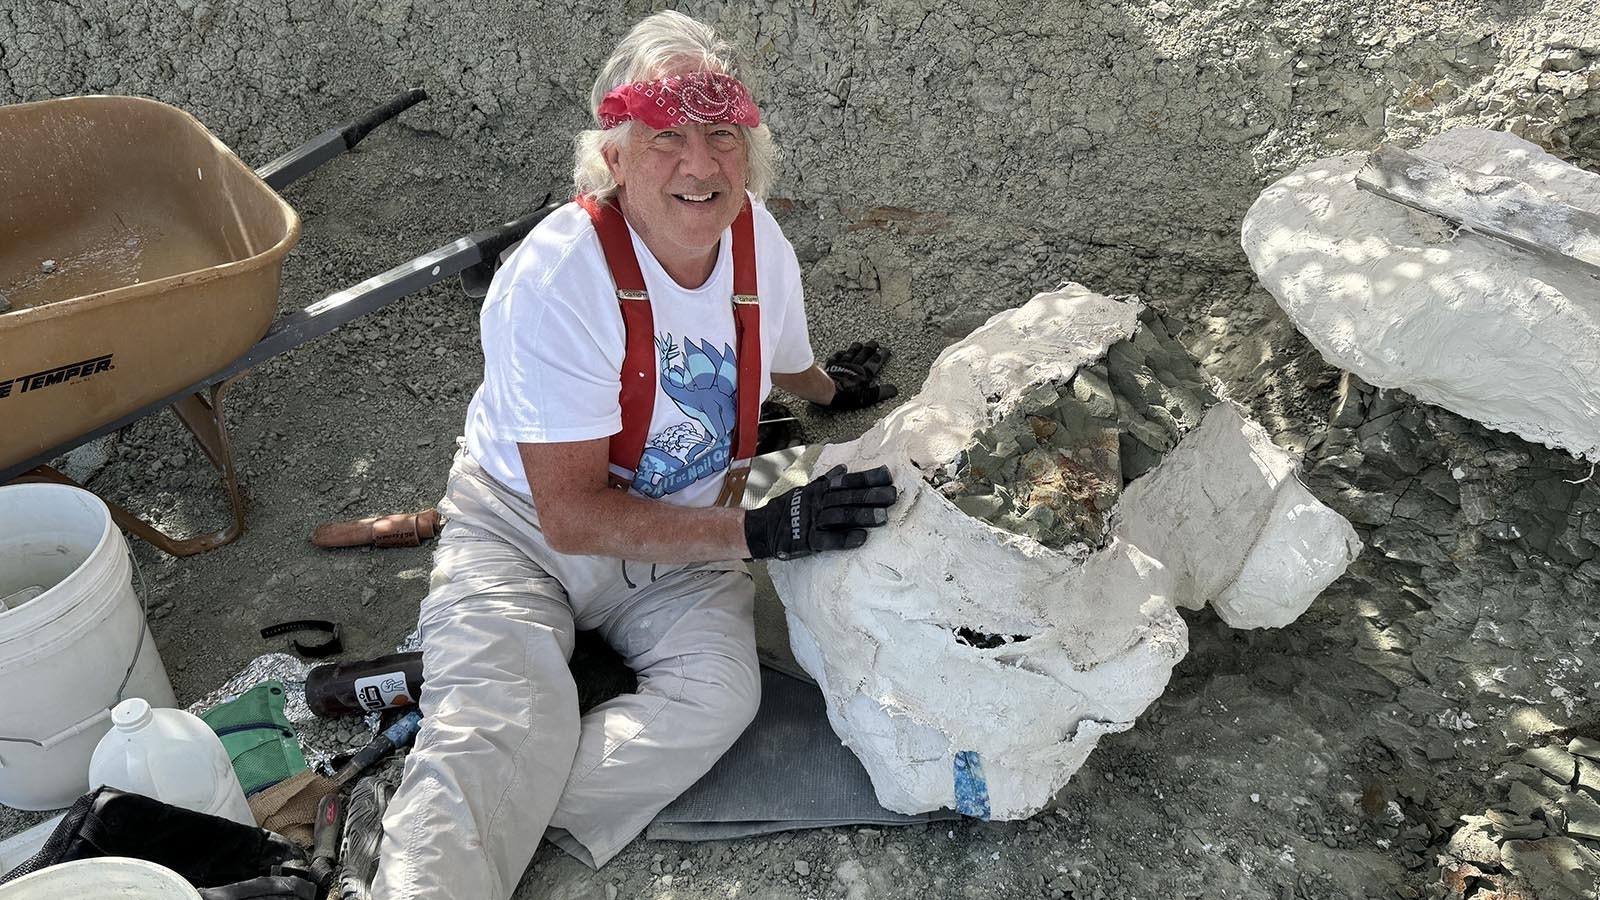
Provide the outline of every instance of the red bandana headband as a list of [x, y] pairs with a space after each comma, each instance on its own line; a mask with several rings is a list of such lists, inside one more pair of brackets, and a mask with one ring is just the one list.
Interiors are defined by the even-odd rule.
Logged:
[[731, 76], [710, 72], [695, 72], [649, 82], [641, 81], [621, 86], [607, 93], [598, 111], [601, 129], [609, 129], [630, 120], [637, 120], [652, 128], [667, 129], [694, 122], [702, 124], [731, 123], [754, 127], [760, 123], [760, 113], [744, 85]]

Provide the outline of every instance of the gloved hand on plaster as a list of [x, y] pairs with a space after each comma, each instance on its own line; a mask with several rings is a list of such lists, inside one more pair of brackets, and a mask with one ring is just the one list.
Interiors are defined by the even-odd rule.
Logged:
[[845, 349], [830, 355], [823, 369], [834, 380], [836, 391], [833, 400], [824, 408], [837, 411], [845, 411], [863, 408], [896, 396], [899, 390], [893, 383], [880, 382], [880, 372], [892, 353], [887, 347], [881, 347], [875, 339], [865, 343], [855, 342]]
[[896, 501], [898, 494], [886, 465], [851, 474], [841, 465], [807, 484], [787, 491], [760, 507], [745, 512], [745, 533], [751, 559], [791, 559], [822, 551], [861, 547], [867, 539], [867, 528], [879, 527], [887, 523], [887, 508]]

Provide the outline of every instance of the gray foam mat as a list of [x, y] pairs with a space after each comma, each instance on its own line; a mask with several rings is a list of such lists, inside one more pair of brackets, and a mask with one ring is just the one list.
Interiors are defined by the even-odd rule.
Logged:
[[854, 754], [840, 742], [827, 721], [822, 695], [814, 685], [767, 668], [762, 669], [762, 704], [752, 725], [710, 772], [658, 815], [646, 832], [650, 839], [688, 841], [731, 839], [790, 830], [847, 825], [902, 825], [957, 818], [952, 810], [909, 816], [884, 810], [877, 802], [868, 774]]

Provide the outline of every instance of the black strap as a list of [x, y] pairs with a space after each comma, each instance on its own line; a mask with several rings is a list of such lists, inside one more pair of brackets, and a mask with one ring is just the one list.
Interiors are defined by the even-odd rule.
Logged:
[[323, 631], [331, 636], [325, 642], [314, 644], [305, 644], [297, 640], [292, 641], [292, 645], [296, 651], [304, 657], [316, 659], [338, 654], [343, 651], [340, 629], [338, 624], [328, 620], [303, 619], [284, 622], [262, 628], [260, 634], [262, 638], [269, 638], [296, 631], [307, 630]]

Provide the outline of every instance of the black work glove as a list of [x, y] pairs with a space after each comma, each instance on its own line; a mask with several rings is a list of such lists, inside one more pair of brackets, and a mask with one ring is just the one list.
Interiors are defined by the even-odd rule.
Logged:
[[834, 381], [836, 389], [834, 399], [824, 408], [841, 411], [860, 409], [898, 395], [897, 387], [891, 383], [880, 383], [879, 373], [891, 354], [888, 348], [879, 346], [875, 339], [866, 343], [854, 342], [847, 348], [830, 355], [823, 369]]
[[745, 513], [745, 534], [751, 559], [790, 559], [821, 551], [861, 547], [867, 539], [866, 528], [883, 526], [887, 521], [887, 508], [897, 500], [897, 492], [886, 465], [853, 474], [840, 465], [807, 484], [787, 491], [758, 508]]

